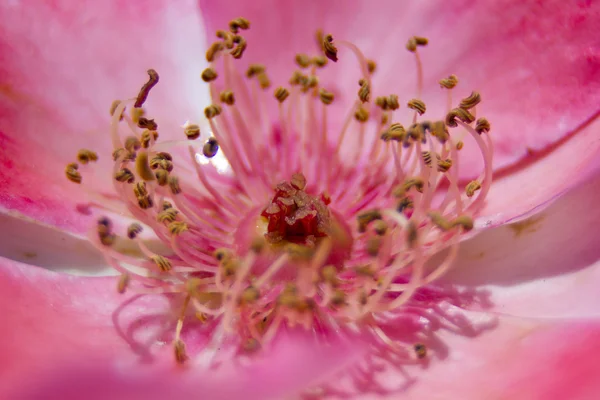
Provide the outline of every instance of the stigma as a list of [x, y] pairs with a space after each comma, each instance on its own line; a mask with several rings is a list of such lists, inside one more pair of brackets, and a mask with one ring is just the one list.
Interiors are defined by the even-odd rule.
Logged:
[[[414, 55], [416, 72], [415, 93], [375, 93], [371, 81], [378, 68], [354, 44], [321, 33], [315, 54], [297, 54], [288, 85], [272, 88], [266, 65], [252, 64], [243, 72], [236, 64], [253, 45], [243, 37], [251, 22], [240, 17], [230, 22], [228, 29], [218, 31], [205, 56], [209, 66], [198, 74], [209, 87], [212, 101], [203, 111], [210, 132], [201, 132], [200, 123], [188, 123], [182, 128], [180, 142], [160, 142], [161, 127], [144, 106], [152, 97], [152, 88], [159, 83], [159, 73], [152, 69], [135, 98], [116, 101], [110, 106], [112, 154], [99, 154], [84, 149], [65, 167], [66, 178], [86, 187], [85, 168], [78, 167], [108, 156], [114, 165], [107, 173], [112, 176], [119, 207], [95, 204], [103, 210], [124, 214], [135, 221], [123, 232], [119, 232], [108, 217], [103, 217], [90, 229], [90, 239], [120, 276], [115, 287], [119, 293], [144, 293], [175, 296], [177, 322], [172, 341], [175, 362], [184, 364], [189, 358], [182, 333], [184, 322], [194, 319], [212, 326], [220, 339], [232, 337], [241, 352], [253, 353], [268, 345], [283, 326], [300, 326], [308, 330], [358, 330], [410, 361], [421, 360], [429, 356], [425, 343], [401, 343], [389, 337], [381, 325], [381, 315], [425, 317], [431, 304], [414, 295], [429, 288], [453, 266], [461, 240], [473, 227], [491, 185], [493, 149], [489, 121], [476, 115], [482, 97], [476, 91], [464, 99], [454, 99], [453, 88], [460, 83], [456, 76], [440, 77], [440, 95], [446, 99], [447, 109], [443, 115], [431, 115], [423, 99], [423, 67], [419, 53], [426, 50], [427, 38], [409, 37], [405, 48]], [[331, 82], [322, 81], [319, 74], [345, 50], [354, 56], [361, 80], [334, 84], [353, 86], [356, 94], [346, 106], [345, 120], [337, 128], [331, 125], [331, 105], [337, 102]], [[460, 154], [465, 136], [472, 136], [485, 165], [478, 178], [465, 184], [459, 180]], [[131, 241], [140, 249], [141, 258], [119, 251], [118, 241]], [[403, 106], [413, 114], [409, 121], [397, 121], [394, 113]], [[164, 246], [160, 252], [147, 246], [144, 235], [160, 240]], [[213, 161], [219, 157], [227, 162], [228, 174], [220, 174]], [[445, 257], [434, 262], [432, 256], [446, 249]], [[421, 338], [417, 327], [414, 337]]]

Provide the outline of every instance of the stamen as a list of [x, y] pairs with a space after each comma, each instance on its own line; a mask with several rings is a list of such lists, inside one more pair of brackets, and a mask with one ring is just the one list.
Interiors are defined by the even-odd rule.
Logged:
[[418, 112], [420, 116], [421, 115], [424, 114], [426, 110], [426, 106], [424, 102], [418, 99], [411, 99], [407, 104], [408, 107]]
[[250, 28], [250, 23], [248, 19], [241, 17], [239, 17], [229, 22], [229, 27], [232, 33], [238, 33], [239, 30], [246, 30]]
[[304, 54], [297, 54], [295, 58], [296, 64], [301, 68], [308, 68], [311, 64], [311, 59], [308, 55]]
[[452, 89], [456, 86], [458, 82], [458, 78], [454, 75], [451, 75], [446, 78], [440, 80], [439, 83], [442, 88], [451, 89]]
[[130, 225], [129, 226], [127, 230], [127, 234], [130, 239], [134, 239], [141, 233], [143, 229], [141, 225], [138, 223], [134, 223]]
[[139, 92], [133, 107], [137, 108], [142, 107], [146, 100], [148, 96], [151, 89], [157, 84], [159, 80], [159, 76], [157, 72], [153, 69], [149, 69], [147, 72], [149, 76], [148, 82], [143, 85]]
[[206, 118], [209, 119], [213, 118], [221, 114], [222, 110], [222, 108], [218, 105], [216, 103], [205, 108], [204, 113]]
[[468, 197], [472, 197], [475, 193], [477, 191], [480, 189], [481, 189], [481, 183], [475, 180], [468, 183], [465, 189]]
[[212, 68], [207, 68], [202, 72], [201, 77], [204, 82], [210, 82], [216, 80], [218, 76], [217, 72]]
[[469, 110], [477, 105], [481, 102], [481, 97], [479, 93], [474, 91], [473, 91], [470, 96], [461, 100], [459, 107], [466, 110]]
[[184, 132], [186, 136], [189, 140], [193, 140], [197, 139], [200, 135], [201, 134], [200, 127], [196, 124], [189, 124], [184, 128]]
[[445, 121], [446, 125], [453, 127], [457, 127], [458, 125], [456, 119], [468, 124], [474, 122], [475, 118], [470, 112], [462, 108], [453, 108], [447, 115]]
[[285, 88], [281, 87], [279, 87], [275, 90], [274, 94], [275, 98], [281, 103], [287, 99], [289, 95], [289, 91]]
[[158, 267], [162, 272], [167, 272], [171, 270], [172, 269], [172, 265], [170, 261], [164, 257], [159, 255], [155, 255], [151, 257], [152, 260]]
[[322, 43], [322, 48], [326, 56], [326, 57], [335, 62], [339, 61], [338, 60], [337, 55], [337, 51], [338, 51], [336, 47], [333, 43], [333, 36], [330, 34], [328, 34], [323, 38]]
[[72, 182], [79, 184], [82, 182], [82, 177], [78, 170], [79, 167], [77, 163], [70, 163], [66, 165], [65, 171], [66, 177]]
[[418, 343], [414, 345], [414, 349], [415, 353], [419, 359], [424, 359], [427, 355], [427, 349], [425, 345], [420, 343]]
[[135, 178], [132, 172], [127, 168], [123, 168], [121, 169], [115, 173], [114, 178], [119, 182], [125, 182], [130, 184], [134, 182]]
[[479, 118], [476, 123], [475, 131], [479, 134], [486, 133], [490, 132], [491, 126], [489, 122], [486, 118]]
[[235, 97], [233, 92], [231, 91], [224, 91], [220, 93], [220, 101], [230, 106], [235, 104]]
[[98, 154], [90, 150], [85, 149], [81, 149], [77, 154], [77, 158], [79, 162], [83, 164], [87, 164], [89, 162], [94, 162], [98, 160]]
[[217, 141], [214, 137], [210, 137], [204, 145], [203, 148], [203, 155], [208, 158], [210, 158], [214, 157], [217, 153], [219, 149], [219, 146]]

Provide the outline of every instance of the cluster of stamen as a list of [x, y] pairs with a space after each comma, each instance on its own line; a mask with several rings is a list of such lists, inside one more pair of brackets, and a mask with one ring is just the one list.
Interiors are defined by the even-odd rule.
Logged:
[[[462, 235], [473, 228], [473, 219], [481, 208], [491, 182], [492, 143], [488, 135], [490, 123], [475, 114], [482, 97], [475, 91], [453, 108], [451, 91], [459, 82], [454, 75], [440, 81], [440, 86], [449, 93], [446, 114], [430, 120], [420, 118], [428, 113], [427, 105], [419, 98], [423, 86], [419, 48], [427, 45], [427, 38], [411, 37], [405, 47], [415, 54], [417, 65], [417, 98], [406, 97], [406, 106], [415, 113], [407, 127], [394, 120], [394, 111], [400, 108], [399, 93], [374, 96], [370, 78], [377, 68], [352, 43], [334, 40], [332, 35], [318, 34], [322, 54], [299, 54], [294, 58], [300, 70], [294, 71], [287, 87], [278, 87], [269, 93], [270, 83], [265, 66], [253, 63], [243, 75], [234, 65], [234, 60], [242, 57], [248, 45], [241, 33], [251, 26], [243, 17], [230, 22], [229, 31], [219, 30], [205, 57], [210, 64], [201, 74], [201, 79], [209, 85], [213, 103], [204, 110], [212, 133], [197, 152], [196, 141], [203, 135], [198, 124], [187, 123], [182, 130], [183, 144], [191, 159], [165, 151], [169, 146], [159, 143], [159, 127], [143, 108], [152, 88], [160, 81], [156, 70], [148, 70], [149, 78], [134, 100], [116, 101], [110, 107], [114, 187], [124, 207], [113, 211], [130, 214], [137, 222], [128, 227], [125, 240], [136, 242], [145, 258], [136, 258], [118, 251], [113, 245], [117, 237], [108, 218], [100, 219], [91, 236], [109, 264], [121, 273], [116, 289], [121, 292], [180, 294], [182, 305], [173, 343], [175, 358], [181, 364], [188, 358], [180, 331], [191, 309], [201, 322], [218, 321], [226, 333], [236, 333], [241, 349], [251, 352], [269, 343], [282, 324], [301, 325], [307, 329], [356, 323], [383, 344], [399, 348], [377, 325], [377, 316], [384, 312], [401, 313], [404, 306], [416, 307], [412, 295], [444, 274], [452, 266]], [[338, 48], [346, 48], [356, 56], [362, 75], [354, 103], [339, 133], [327, 126], [328, 107], [336, 98], [319, 80], [318, 70], [327, 66], [327, 59], [337, 62]], [[459, 186], [458, 153], [464, 143], [450, 134], [450, 127], [472, 136], [484, 157], [485, 168], [480, 177], [463, 187]], [[79, 165], [98, 160], [94, 152], [83, 149], [65, 171], [67, 178], [76, 183], [83, 183]], [[153, 252], [140, 237], [144, 226], [171, 249], [166, 255]], [[220, 180], [209, 160], [222, 151], [234, 176]], [[426, 358], [426, 345], [417, 342], [407, 358]], [[436, 265], [427, 264], [433, 255], [448, 248], [447, 257]], [[278, 116], [268, 116], [266, 102], [277, 102]], [[191, 165], [198, 180], [179, 172]], [[348, 145], [351, 133], [359, 144]], [[204, 167], [196, 161], [204, 156]]]

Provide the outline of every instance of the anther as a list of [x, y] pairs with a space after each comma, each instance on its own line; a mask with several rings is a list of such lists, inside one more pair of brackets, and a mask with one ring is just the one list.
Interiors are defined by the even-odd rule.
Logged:
[[426, 165], [431, 166], [432, 160], [432, 156], [430, 151], [423, 151], [421, 154], [423, 160]]
[[127, 136], [125, 140], [124, 145], [125, 149], [129, 151], [131, 153], [133, 153], [140, 149], [141, 145], [140, 141], [137, 137], [133, 136]]
[[289, 91], [285, 88], [281, 87], [277, 87], [279, 88], [275, 89], [274, 95], [277, 100], [281, 103], [289, 96]]
[[311, 63], [320, 68], [324, 67], [327, 63], [327, 58], [324, 56], [316, 56], [312, 58]]
[[411, 52], [415, 52], [418, 46], [426, 46], [428, 43], [428, 39], [423, 37], [416, 36], [413, 36], [407, 41], [406, 45], [406, 49], [410, 51]]
[[266, 89], [270, 87], [271, 86], [271, 82], [268, 76], [265, 72], [258, 74], [257, 77], [259, 84], [262, 89]]
[[224, 261], [230, 257], [231, 255], [230, 251], [228, 249], [224, 248], [218, 248], [220, 249], [216, 249], [213, 254], [216, 260], [219, 261]]
[[364, 103], [369, 101], [370, 97], [370, 87], [369, 83], [365, 80], [363, 80], [363, 81], [360, 88], [358, 92], [358, 96], [360, 100]]
[[481, 97], [479, 93], [475, 91], [473, 91], [470, 96], [461, 100], [459, 107], [468, 110], [474, 107], [480, 103], [481, 101]]
[[319, 81], [317, 76], [313, 75], [309, 76], [308, 76], [306, 80], [302, 83], [302, 91], [305, 93], [314, 88], [318, 86]]
[[79, 167], [77, 163], [70, 163], [66, 165], [65, 171], [66, 177], [72, 182], [79, 184], [82, 182], [82, 178], [81, 174], [77, 171]]
[[152, 255], [151, 259], [158, 267], [162, 272], [167, 272], [171, 270], [172, 269], [172, 265], [170, 261], [164, 257], [159, 255]]
[[377, 65], [375, 61], [370, 59], [368, 60], [367, 61], [367, 69], [369, 73], [369, 74], [373, 74], [375, 72]]
[[98, 160], [98, 156], [97, 153], [87, 149], [82, 149], [78, 151], [77, 156], [78, 161], [83, 164], [87, 164], [89, 162], [94, 162]]
[[420, 359], [422, 359], [426, 357], [427, 355], [427, 349], [425, 345], [420, 343], [418, 343], [413, 346], [416, 356]]
[[201, 73], [201, 77], [204, 82], [210, 82], [215, 80], [218, 76], [217, 72], [212, 68], [207, 68]]
[[388, 226], [386, 222], [381, 219], [379, 220], [374, 221], [373, 226], [374, 231], [377, 235], [382, 236], [387, 232]]
[[200, 127], [196, 124], [190, 124], [186, 126], [185, 125], [184, 132], [186, 136], [189, 140], [193, 140], [197, 139], [200, 135], [201, 134]]
[[384, 96], [379, 96], [381, 97], [376, 97], [375, 102], [376, 106], [380, 107], [381, 109], [386, 110], [388, 109], [388, 98]]
[[135, 163], [137, 173], [143, 180], [147, 181], [151, 181], [155, 179], [154, 173], [153, 173], [148, 161], [148, 155], [146, 152], [142, 152], [137, 155]]
[[235, 97], [233, 92], [231, 91], [224, 91], [220, 93], [220, 101], [228, 105], [234, 105], [235, 103]]
[[221, 114], [222, 110], [220, 106], [216, 104], [214, 104], [205, 108], [204, 113], [207, 119], [210, 119], [215, 117]]
[[455, 119], [458, 119], [463, 122], [468, 124], [473, 122], [475, 119], [473, 115], [468, 111], [462, 108], [454, 108], [446, 115], [445, 124], [451, 127], [457, 127], [458, 125]]
[[157, 84], [159, 80], [159, 76], [157, 72], [153, 69], [149, 69], [147, 72], [149, 76], [149, 80], [143, 85], [139, 92], [135, 102], [134, 107], [138, 108], [142, 106], [146, 100], [151, 89]]
[[149, 164], [152, 169], [163, 169], [169, 172], [173, 170], [172, 156], [166, 152], [159, 152], [150, 160]]
[[119, 182], [126, 182], [132, 184], [135, 180], [135, 178], [132, 172], [127, 168], [123, 168], [121, 169], [115, 173], [114, 178]]
[[116, 235], [112, 233], [112, 224], [110, 220], [105, 217], [101, 217], [97, 223], [97, 232], [101, 243], [105, 246], [109, 246], [113, 245], [116, 239]]
[[295, 60], [296, 64], [301, 68], [306, 68], [310, 66], [311, 64], [311, 60], [309, 56], [301, 53], [296, 55]]
[[426, 111], [426, 106], [424, 102], [418, 99], [411, 99], [407, 104], [408, 107], [416, 111], [421, 115], [425, 113]]
[[189, 230], [188, 224], [182, 221], [174, 221], [168, 224], [168, 226], [169, 232], [173, 235], [178, 235]]
[[446, 172], [450, 169], [452, 165], [452, 161], [453, 160], [449, 159], [442, 160], [441, 159], [437, 161], [437, 170], [441, 172]]
[[331, 305], [337, 307], [342, 306], [346, 304], [346, 295], [344, 291], [337, 289], [333, 291], [330, 302]]
[[449, 138], [449, 133], [446, 125], [444, 121], [436, 121], [429, 124], [429, 130], [432, 136], [436, 137], [442, 144], [446, 142]]
[[467, 184], [465, 189], [466, 193], [467, 196], [470, 197], [474, 196], [475, 192], [481, 189], [481, 184], [477, 180], [473, 180]]
[[142, 226], [138, 223], [133, 223], [128, 226], [127, 231], [127, 235], [129, 239], [133, 239], [137, 237], [142, 231], [143, 230]]
[[239, 301], [240, 304], [251, 304], [255, 302], [260, 298], [260, 294], [259, 290], [252, 286], [250, 286], [245, 289], [242, 292], [238, 301]]
[[476, 125], [475, 129], [478, 134], [482, 134], [484, 132], [489, 132], [491, 128], [491, 126], [489, 122], [486, 118], [479, 118], [476, 123]]
[[235, 59], [240, 59], [242, 56], [247, 46], [246, 40], [242, 37], [238, 35], [236, 35], [233, 39], [234, 43], [238, 44], [230, 51], [230, 53]]
[[137, 123], [137, 125], [139, 128], [152, 130], [156, 130], [158, 127], [157, 123], [152, 119], [149, 119], [144, 117], [140, 117]]
[[363, 123], [369, 120], [369, 113], [366, 109], [361, 106], [356, 110], [356, 111], [354, 115], [355, 119], [359, 122]]
[[210, 137], [204, 145], [203, 148], [203, 155], [208, 158], [210, 158], [214, 157], [217, 153], [219, 149], [219, 146], [217, 141], [214, 137]]
[[128, 273], [124, 273], [122, 274], [121, 274], [117, 283], [117, 291], [120, 295], [121, 294], [125, 293], [130, 281], [130, 276]]
[[206, 60], [209, 62], [213, 62], [215, 59], [216, 54], [217, 54], [224, 49], [224, 44], [221, 42], [214, 42], [208, 49], [206, 53]]
[[241, 29], [241, 30], [245, 30], [249, 29], [250, 25], [250, 21], [242, 17], [239, 17], [229, 22], [229, 27], [231, 31], [231, 32], [236, 33]]
[[185, 343], [180, 339], [178, 339], [173, 342], [174, 354], [176, 361], [180, 364], [184, 364], [188, 359], [188, 357], [185, 348]]
[[164, 209], [164, 203], [163, 205], [163, 209], [162, 211], [158, 213], [156, 218], [158, 222], [164, 223], [167, 222], [169, 223], [175, 221], [179, 212], [175, 209], [171, 207]]
[[371, 222], [382, 219], [382, 215], [380, 211], [376, 209], [372, 210], [365, 211], [357, 215], [358, 228], [359, 232], [365, 232], [367, 227]]
[[141, 117], [145, 116], [145, 109], [141, 107], [135, 107], [131, 109], [131, 113], [130, 111], [132, 121], [136, 124], [138, 124]]
[[168, 201], [163, 201], [162, 205], [162, 209], [164, 210], [171, 209], [173, 207], [171, 203]]
[[450, 75], [446, 78], [440, 80], [439, 83], [442, 88], [450, 89], [454, 88], [457, 84], [458, 82], [458, 78], [454, 74]]
[[409, 197], [403, 197], [398, 203], [396, 207], [396, 210], [400, 213], [402, 213], [410, 209], [414, 209], [414, 204], [413, 200]]
[[261, 73], [265, 72], [265, 66], [261, 64], [250, 64], [247, 70], [246, 75], [249, 79]]
[[399, 103], [398, 96], [394, 94], [392, 94], [388, 96], [387, 101], [387, 105], [390, 110], [395, 110], [399, 108], [400, 107]]
[[414, 178], [409, 178], [401, 185], [396, 186], [392, 191], [392, 195], [397, 198], [404, 197], [409, 190], [414, 187], [418, 192], [422, 193], [424, 186], [424, 181], [420, 178], [416, 177]]
[[456, 149], [459, 150], [460, 150], [464, 147], [464, 143], [462, 141], [458, 141], [456, 144]]
[[453, 225], [438, 212], [429, 212], [428, 215], [434, 225], [436, 225], [440, 230], [445, 231], [449, 230], [452, 226]]
[[403, 126], [399, 123], [394, 123], [385, 131], [381, 135], [381, 139], [385, 141], [393, 140], [396, 141], [403, 141], [406, 135], [406, 132]]
[[170, 176], [169, 179], [169, 186], [172, 193], [172, 194], [176, 195], [182, 192], [179, 184], [179, 179], [175, 176]]
[[474, 222], [472, 218], [468, 216], [464, 215], [458, 217], [452, 221], [452, 226], [455, 227], [459, 226], [463, 228], [465, 231], [469, 231], [473, 229], [474, 225]]
[[158, 169], [155, 173], [155, 177], [159, 186], [166, 186], [168, 183], [169, 172], [167, 170], [163, 169]]
[[324, 104], [328, 105], [332, 103], [334, 99], [334, 95], [332, 92], [328, 92], [328, 91], [322, 88], [319, 91], [319, 95], [320, 99]]
[[326, 35], [325, 35], [322, 41], [322, 48], [326, 56], [326, 57], [335, 62], [337, 62], [338, 58], [337, 57], [337, 51], [338, 51], [336, 47], [333, 43], [333, 36], [330, 34]]
[[158, 132], [155, 130], [144, 130], [141, 135], [141, 139], [140, 139], [142, 147], [145, 148], [149, 148], [150, 144], [152, 140], [156, 141], [158, 138]]
[[216, 36], [221, 39], [222, 39], [224, 44], [227, 49], [232, 49], [234, 46], [233, 37], [235, 36], [230, 32], [222, 30], [217, 30], [216, 32]]
[[[119, 100], [114, 100], [111, 104], [109, 111], [110, 112], [110, 116], [113, 116], [116, 110], [121, 103], [121, 101]], [[122, 116], [121, 117], [122, 119]]]

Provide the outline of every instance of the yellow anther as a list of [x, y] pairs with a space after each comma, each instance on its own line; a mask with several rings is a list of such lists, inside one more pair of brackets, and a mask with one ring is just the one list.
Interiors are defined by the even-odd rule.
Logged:
[[217, 72], [212, 68], [207, 68], [201, 73], [201, 77], [204, 82], [210, 82], [215, 80], [218, 76]]
[[225, 258], [220, 264], [220, 266], [223, 272], [223, 276], [227, 278], [235, 276], [236, 273], [239, 267], [239, 262], [237, 259], [231, 258]]
[[125, 140], [124, 145], [125, 149], [131, 153], [135, 152], [141, 148], [141, 143], [139, 139], [135, 136], [127, 136]]
[[132, 184], [135, 180], [135, 178], [132, 172], [127, 168], [123, 168], [121, 169], [115, 173], [114, 178], [119, 182], [126, 182]]
[[142, 231], [143, 229], [140, 223], [133, 223], [128, 226], [127, 230], [127, 234], [128, 238], [133, 239], [137, 237]]
[[404, 212], [405, 210], [414, 209], [414, 204], [413, 200], [409, 197], [404, 197], [402, 198], [401, 198], [396, 207], [396, 210], [400, 213]]
[[179, 179], [175, 176], [170, 176], [169, 179], [169, 186], [172, 193], [172, 194], [176, 195], [182, 192], [179, 184]]
[[374, 269], [369, 265], [361, 265], [363, 266], [358, 266], [352, 269], [358, 275], [365, 276], [373, 278], [376, 274]]
[[81, 174], [77, 171], [79, 167], [77, 163], [70, 163], [66, 165], [65, 171], [66, 177], [72, 182], [79, 184], [82, 182], [82, 178]]
[[221, 51], [225, 48], [223, 43], [219, 41], [220, 42], [215, 42], [210, 46], [206, 52], [206, 59], [208, 62], [212, 62], [215, 60], [215, 56]]
[[174, 353], [175, 359], [179, 364], [183, 364], [187, 361], [189, 357], [187, 355], [185, 347], [185, 344], [182, 339], [178, 339], [173, 342]]
[[473, 229], [474, 225], [474, 223], [473, 219], [469, 216], [464, 215], [458, 217], [452, 221], [452, 226], [454, 227], [458, 227], [458, 226], [462, 227], [465, 231], [469, 231]]
[[456, 149], [459, 150], [460, 150], [464, 147], [464, 143], [462, 141], [458, 141], [456, 144]]
[[148, 161], [148, 155], [146, 152], [142, 152], [137, 155], [135, 165], [137, 174], [145, 181], [151, 181], [155, 179], [154, 173], [153, 173]]
[[173, 168], [172, 157], [169, 153], [165, 152], [160, 152], [155, 154], [155, 156], [150, 160], [149, 164], [152, 169], [163, 169], [167, 171], [171, 172]]
[[446, 116], [445, 122], [447, 126], [454, 127], [458, 126], [456, 119], [468, 124], [472, 123], [475, 119], [473, 115], [468, 111], [462, 108], [453, 108]]
[[328, 105], [332, 103], [335, 97], [333, 93], [321, 88], [319, 91], [319, 95], [320, 99], [324, 104]]
[[433, 121], [435, 122], [430, 123], [429, 128], [431, 135], [437, 138], [441, 143], [445, 143], [449, 138], [449, 133], [446, 125], [444, 121]]
[[417, 357], [417, 358], [422, 359], [426, 357], [427, 355], [427, 349], [425, 345], [420, 343], [418, 343], [414, 345], [414, 350]]
[[364, 103], [369, 101], [370, 97], [370, 87], [369, 83], [365, 80], [363, 80], [363, 81], [360, 88], [358, 92], [358, 96], [360, 100]]
[[383, 96], [382, 96], [375, 98], [375, 103], [376, 105], [384, 110], [387, 110], [388, 108], [388, 98]]
[[359, 122], [363, 123], [369, 120], [369, 114], [368, 110], [367, 110], [361, 106], [359, 106], [354, 115], [355, 119]]
[[387, 113], [383, 113], [381, 116], [381, 125], [386, 125], [388, 123], [389, 119], [389, 117]]
[[[121, 103], [121, 101], [119, 100], [114, 100], [111, 104], [109, 111], [110, 112], [110, 116], [113, 116], [116, 110]], [[121, 117], [122, 119], [122, 116]]]
[[457, 84], [458, 82], [458, 78], [454, 74], [450, 75], [446, 78], [440, 80], [439, 83], [442, 88], [450, 89], [454, 88]]
[[149, 148], [150, 144], [151, 144], [152, 140], [155, 141], [158, 139], [158, 132], [155, 130], [144, 130], [141, 135], [141, 143], [143, 148]]
[[193, 140], [197, 139], [200, 135], [201, 133], [199, 125], [195, 124], [190, 124], [186, 126], [185, 125], [184, 132], [186, 136], [189, 140]]
[[400, 107], [399, 103], [398, 96], [394, 94], [392, 94], [388, 96], [387, 101], [387, 105], [390, 110], [395, 110], [399, 108]]
[[415, 37], [410, 37], [412, 38], [409, 38], [406, 44], [406, 49], [410, 51], [411, 52], [415, 52], [417, 48], [417, 44], [415, 39], [413, 38]]
[[308, 79], [309, 78], [300, 71], [297, 70], [293, 72], [292, 76], [289, 81], [289, 84], [293, 86], [296, 85], [304, 84]]
[[415, 141], [425, 141], [425, 127], [422, 123], [418, 123], [416, 124], [412, 124], [407, 131], [407, 134], [406, 139], [404, 144], [408, 145], [411, 143], [407, 143], [408, 139], [411, 139]]
[[236, 59], [240, 59], [242, 56], [247, 46], [247, 44], [244, 38], [238, 35], [237, 35], [233, 37], [233, 42], [237, 44], [236, 45], [230, 52], [231, 55]]
[[202, 323], [206, 323], [208, 320], [208, 315], [204, 313], [200, 312], [196, 312], [195, 315], [198, 320]]
[[78, 161], [83, 164], [87, 164], [89, 162], [94, 162], [98, 160], [98, 156], [97, 153], [87, 149], [82, 149], [78, 151], [77, 156]]
[[405, 137], [406, 132], [403, 126], [399, 123], [394, 123], [385, 131], [381, 135], [381, 139], [385, 141], [393, 140], [396, 141], [403, 141]]
[[377, 67], [376, 61], [368, 59], [370, 60], [367, 60], [367, 69], [369, 73], [369, 74], [373, 74], [375, 71]]
[[309, 76], [308, 76], [306, 80], [302, 83], [302, 91], [305, 93], [314, 88], [318, 86], [319, 80], [317, 76], [313, 75]]
[[275, 89], [274, 94], [275, 98], [281, 103], [289, 96], [289, 92], [286, 88], [282, 87], [277, 87], [279, 88]]
[[312, 58], [311, 63], [320, 68], [324, 67], [327, 63], [327, 58], [324, 56], [316, 56]]
[[410, 189], [414, 187], [418, 192], [423, 193], [424, 183], [423, 179], [418, 177], [413, 177], [415, 178], [410, 178], [406, 179], [404, 183], [395, 187], [392, 191], [392, 195], [397, 198], [401, 198], [405, 196], [405, 195]]
[[262, 89], [266, 89], [270, 87], [271, 86], [271, 82], [268, 76], [265, 72], [258, 74], [257, 77], [259, 84]]
[[407, 104], [408, 107], [418, 112], [419, 116], [425, 113], [426, 111], [426, 106], [424, 102], [418, 99], [411, 99]]
[[260, 297], [260, 293], [259, 290], [252, 286], [250, 286], [245, 289], [242, 292], [238, 301], [239, 301], [240, 304], [252, 304], [257, 301]]
[[117, 283], [117, 291], [120, 295], [121, 294], [125, 293], [126, 290], [129, 285], [130, 280], [130, 276], [128, 273], [124, 273], [120, 275], [120, 276]]
[[151, 259], [157, 266], [162, 272], [167, 272], [171, 270], [172, 269], [172, 265], [170, 261], [164, 257], [159, 255], [155, 255], [151, 256]]
[[163, 201], [162, 206], [162, 210], [172, 209], [171, 208], [173, 207], [171, 203], [168, 201]]
[[467, 184], [465, 189], [466, 193], [467, 196], [470, 197], [474, 196], [475, 192], [476, 192], [481, 189], [481, 185], [479, 181], [475, 180], [473, 180]]
[[265, 72], [265, 66], [261, 64], [250, 64], [247, 70], [246, 75], [249, 79], [261, 73]]
[[308, 55], [301, 53], [296, 55], [295, 60], [297, 65], [301, 68], [306, 68], [310, 66], [311, 64], [311, 59]]
[[430, 151], [423, 151], [421, 154], [423, 160], [426, 165], [431, 166], [432, 160], [432, 155]]
[[[167, 222], [172, 222], [176, 220], [178, 213], [178, 211], [171, 207], [170, 207], [166, 209], [165, 209], [157, 214], [157, 221], [162, 223]], [[163, 203], [163, 207], [164, 209], [164, 205]]]
[[481, 134], [484, 132], [488, 133], [490, 131], [491, 127], [490, 123], [489, 122], [486, 118], [479, 118], [476, 123], [476, 125], [475, 129], [477, 133]]
[[169, 173], [167, 170], [163, 169], [158, 169], [155, 173], [155, 177], [159, 186], [166, 186], [168, 183]]
[[429, 212], [428, 215], [434, 225], [436, 225], [440, 230], [445, 231], [449, 230], [452, 226], [452, 225], [448, 220], [443, 217], [441, 213], [437, 212]]
[[481, 101], [481, 97], [479, 93], [475, 91], [473, 91], [470, 96], [461, 100], [459, 107], [468, 110], [474, 107], [480, 103]]
[[142, 197], [148, 195], [148, 192], [146, 188], [146, 183], [144, 182], [137, 182], [133, 187], [133, 191], [136, 197]]
[[326, 57], [335, 62], [337, 62], [338, 58], [337, 57], [337, 51], [338, 51], [336, 47], [333, 43], [333, 36], [330, 34], [328, 34], [323, 37], [322, 44], [322, 48], [324, 52]]
[[382, 219], [382, 215], [380, 211], [376, 209], [365, 211], [357, 215], [358, 228], [359, 232], [365, 232], [369, 224], [374, 221]]
[[380, 219], [382, 220], [378, 220], [374, 221], [373, 226], [374, 231], [376, 234], [381, 236], [386, 234], [388, 227], [387, 223], [384, 220]]
[[222, 108], [218, 105], [216, 103], [205, 108], [204, 113], [206, 118], [209, 119], [213, 118], [221, 114], [222, 110]]
[[453, 160], [449, 159], [442, 160], [441, 159], [437, 161], [437, 170], [441, 172], [447, 172], [452, 166], [452, 161]]
[[233, 92], [231, 91], [224, 91], [220, 93], [220, 101], [228, 105], [234, 105], [235, 103], [235, 97]]
[[217, 153], [219, 149], [218, 141], [213, 137], [210, 137], [204, 145], [203, 148], [203, 155], [208, 158], [210, 158], [214, 157]]
[[284, 246], [284, 250], [289, 256], [292, 260], [299, 261], [306, 261], [310, 260], [314, 256], [315, 250], [314, 248], [307, 246], [293, 243], [289, 243]]
[[132, 120], [136, 125], [139, 124], [140, 118], [144, 117], [145, 115], [145, 109], [141, 107], [135, 107], [131, 109], [131, 118]]
[[249, 29], [250, 25], [250, 21], [243, 17], [239, 17], [229, 22], [229, 27], [231, 31], [231, 32], [236, 33], [241, 29], [241, 30], [245, 30]]
[[171, 234], [174, 235], [178, 235], [189, 230], [187, 223], [180, 221], [174, 221], [168, 224], [168, 228]]

